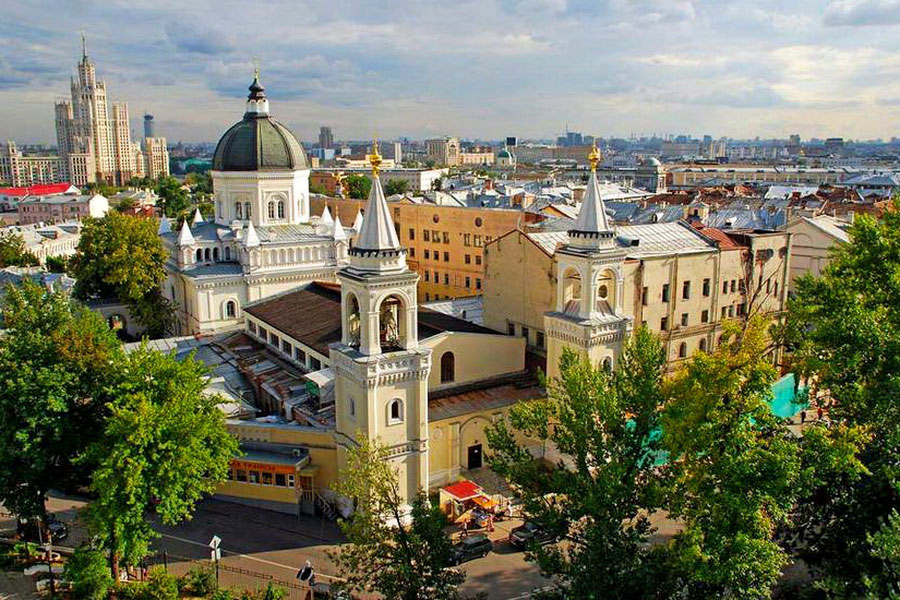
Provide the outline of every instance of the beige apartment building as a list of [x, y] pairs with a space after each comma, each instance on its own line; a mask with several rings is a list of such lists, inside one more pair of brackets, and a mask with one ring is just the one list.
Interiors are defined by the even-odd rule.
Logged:
[[710, 350], [719, 343], [723, 320], [744, 317], [753, 307], [777, 316], [785, 308], [790, 259], [790, 234], [784, 232], [764, 233], [697, 228], [683, 221], [647, 225], [615, 227], [608, 221], [593, 172], [573, 231], [529, 232], [517, 229], [492, 241], [484, 250], [485, 276], [483, 303], [484, 325], [494, 330], [525, 338], [529, 347], [547, 356], [548, 373], [553, 374], [563, 345], [578, 347], [593, 361], [611, 366], [617, 361], [622, 341], [642, 324], [662, 338], [672, 367], [698, 350]]
[[443, 166], [458, 166], [460, 163], [460, 143], [457, 137], [446, 137], [442, 138], [431, 139], [426, 141], [426, 152], [427, 158], [434, 161], [436, 165]]
[[61, 177], [60, 160], [59, 156], [43, 155], [24, 155], [17, 147], [14, 141], [8, 140], [5, 146], [0, 146], [0, 181], [5, 183], [12, 187], [22, 187], [54, 183], [62, 181]]
[[57, 195], [34, 197], [22, 201], [16, 206], [19, 225], [42, 223], [47, 224], [71, 221], [78, 221], [86, 217], [102, 218], [109, 211], [109, 202], [107, 198], [99, 194], [91, 195], [82, 195], [61, 194]]
[[797, 184], [814, 185], [835, 184], [852, 175], [839, 168], [772, 167], [753, 165], [678, 165], [667, 167], [670, 179], [669, 187], [674, 189], [695, 187], [713, 181], [720, 183], [726, 182], [739, 183], [747, 182], [769, 184]]
[[846, 229], [848, 223], [827, 215], [822, 215], [814, 217], [801, 216], [789, 222], [785, 229], [791, 236], [791, 255], [789, 292], [795, 291], [795, 280], [800, 276], [808, 273], [818, 277], [828, 264], [831, 250], [835, 245], [848, 243], [850, 239]]
[[[420, 300], [425, 301], [479, 295], [483, 292], [485, 275], [484, 248], [495, 239], [540, 216], [515, 209], [463, 208], [420, 203], [403, 200], [388, 203], [402, 245], [408, 250], [407, 261], [411, 269], [419, 274], [418, 295]], [[321, 215], [327, 205], [330, 214], [339, 215], [341, 222], [354, 223], [365, 203], [359, 200], [312, 196], [310, 201], [311, 213]]]

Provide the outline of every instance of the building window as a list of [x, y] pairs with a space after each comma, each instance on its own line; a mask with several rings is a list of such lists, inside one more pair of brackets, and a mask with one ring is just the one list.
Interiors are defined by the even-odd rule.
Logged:
[[689, 317], [689, 313], [682, 313], [681, 318], [681, 326], [686, 327], [688, 326]]
[[728, 281], [723, 281], [722, 289], [722, 293], [725, 294], [729, 293], [728, 292]]
[[203, 257], [202, 252], [202, 250], [198, 248], [195, 255], [195, 259], [197, 263], [202, 262]]
[[455, 380], [455, 355], [451, 352], [446, 352], [441, 356], [440, 379], [441, 383], [451, 382]]
[[448, 273], [444, 273], [444, 283], [445, 285], [449, 285], [449, 275]]
[[710, 283], [710, 279], [707, 278], [703, 280], [702, 293], [703, 297], [708, 297], [710, 294], [710, 290], [711, 286]]
[[731, 280], [730, 285], [730, 289], [731, 293], [735, 293], [736, 291], [736, 280]]
[[663, 284], [662, 289], [662, 302], [669, 302], [669, 284]]
[[267, 207], [268, 216], [271, 220], [275, 218], [275, 204], [273, 201], [269, 201]]
[[438, 284], [440, 280], [438, 271], [433, 271], [433, 279], [434, 283]]
[[225, 246], [224, 251], [224, 257], [226, 261], [230, 261], [231, 259], [231, 254], [230, 247]]
[[296, 361], [305, 365], [306, 361], [306, 356], [304, 351], [298, 347], [294, 347], [294, 358]]
[[475, 234], [473, 239], [474, 241], [474, 246], [476, 247], [480, 247], [483, 245], [482, 242], [482, 236], [479, 234]]
[[686, 358], [687, 354], [687, 346], [685, 342], [682, 342], [679, 346], [678, 354], [679, 358]]
[[287, 475], [288, 483], [288, 487], [290, 488], [294, 488], [295, 484], [295, 477], [292, 473]]
[[430, 253], [429, 249], [425, 249], [424, 252], [424, 257], [426, 260], [430, 258]]
[[738, 281], [738, 290], [741, 294], [745, 292], [745, 284], [743, 279], [739, 280]]
[[276, 347], [276, 350], [279, 346], [280, 340], [278, 336], [274, 334], [271, 334], [269, 340], [270, 344]]
[[523, 337], [526, 341], [526, 343], [528, 343], [530, 331], [528, 327], [523, 326], [521, 329], [521, 337]]
[[441, 232], [437, 230], [432, 230], [432, 241], [435, 243], [440, 243], [441, 241]]
[[248, 328], [251, 333], [256, 334], [257, 329], [255, 323], [251, 321], [252, 322], [248, 322]]
[[746, 303], [742, 303], [737, 306], [737, 313], [739, 316], [743, 316], [745, 314], [746, 310]]
[[413, 228], [409, 228], [408, 233], [408, 239], [411, 240], [415, 240], [415, 231]]
[[423, 229], [423, 235], [422, 238], [424, 239], [422, 240], [427, 242], [430, 241], [429, 232], [429, 230], [425, 229]]
[[667, 331], [668, 329], [668, 318], [669, 317], [665, 316], [661, 318], [660, 325], [660, 330], [663, 331]]
[[689, 281], [684, 281], [683, 283], [682, 298], [685, 300], [690, 299], [690, 294], [691, 282]]
[[236, 304], [232, 299], [226, 302], [225, 308], [226, 318], [236, 318]]
[[352, 397], [348, 397], [347, 401], [348, 403], [348, 413], [351, 417], [355, 416], [356, 412], [355, 407], [355, 401]]
[[725, 307], [723, 306], [721, 310], [721, 318], [724, 319], [727, 317], [727, 307]]
[[235, 205], [235, 215], [236, 219], [242, 219], [242, 206], [240, 202], [236, 202]]
[[449, 236], [449, 232], [445, 231], [443, 233], [443, 243], [445, 244], [449, 244], [450, 242]]
[[642, 288], [642, 292], [641, 297], [643, 307], [648, 305], [648, 286], [647, 288], [646, 286]]
[[389, 404], [388, 424], [392, 424], [401, 423], [403, 420], [403, 407], [401, 399], [393, 399]]
[[291, 344], [287, 341], [286, 340], [282, 340], [281, 348], [283, 352], [289, 356], [292, 354], [292, 348]]
[[602, 366], [603, 370], [607, 373], [612, 373], [612, 359], [609, 357], [605, 357], [602, 362]]
[[415, 258], [416, 254], [415, 253], [415, 248], [409, 248], [409, 255], [411, 258]]
[[777, 298], [778, 298], [778, 281], [775, 281], [774, 284], [774, 297]]
[[728, 307], [728, 315], [730, 318], [734, 316], [734, 306], [732, 305]]
[[545, 340], [544, 333], [541, 331], [536, 331], [536, 340], [535, 345], [539, 348], [544, 348], [545, 344]]
[[709, 311], [708, 309], [704, 309], [701, 314], [701, 322], [704, 323], [708, 323], [709, 321]]
[[465, 254], [464, 259], [464, 263], [468, 265], [469, 264], [471, 264], [471, 257], [469, 254]]
[[481, 264], [482, 266], [482, 256], [480, 255], [475, 255], [475, 264], [480, 266]]
[[258, 484], [259, 482], [259, 472], [254, 470], [250, 470], [249, 473], [249, 483], [254, 484]]
[[707, 345], [706, 340], [705, 338], [701, 338], [699, 342], [699, 349], [701, 352], [705, 352], [706, 350]]
[[259, 329], [259, 337], [265, 341], [266, 339], [267, 341], [267, 336], [268, 332], [267, 331], [264, 327], [260, 326]]
[[271, 486], [273, 482], [273, 475], [271, 472], [263, 471], [261, 474], [262, 485], [267, 485]]
[[481, 227], [483, 224], [483, 220], [480, 216], [475, 219], [475, 223], [476, 227]]
[[449, 262], [449, 252], [444, 251], [443, 256], [445, 262]]
[[771, 291], [771, 278], [767, 278], [769, 279], [766, 279], [766, 294], [769, 294]]
[[[427, 291], [425, 294], [425, 300], [428, 301], [430, 300], [430, 295]], [[427, 273], [426, 274], [427, 276]], [[427, 278], [426, 279], [427, 281]]]
[[430, 272], [426, 270], [425, 272], [424, 270], [424, 278], [426, 282], [429, 282], [430, 280]]
[[507, 331], [508, 335], [513, 336], [515, 336], [515, 324], [513, 323], [508, 323], [507, 326]]
[[285, 218], [285, 206], [283, 201], [279, 201], [278, 204], [278, 218], [281, 219]]
[[214, 247], [213, 250], [212, 257], [213, 255], [213, 261], [219, 262], [219, 251], [218, 247]]
[[470, 288], [471, 286], [471, 280], [469, 276], [465, 277], [465, 286], [466, 288]]
[[463, 233], [464, 246], [468, 247], [471, 246], [471, 234], [467, 233]]
[[247, 471], [243, 469], [238, 469], [236, 472], [236, 480], [239, 482], [247, 482], [248, 480]]
[[275, 476], [275, 485], [279, 487], [285, 487], [286, 485], [286, 478], [285, 474], [281, 473], [276, 473]]
[[481, 290], [482, 288], [482, 281], [480, 278], [476, 278], [475, 283], [476, 281], [476, 290]]
[[310, 357], [310, 367], [313, 371], [317, 371], [321, 369], [321, 363], [319, 359], [312, 357]]

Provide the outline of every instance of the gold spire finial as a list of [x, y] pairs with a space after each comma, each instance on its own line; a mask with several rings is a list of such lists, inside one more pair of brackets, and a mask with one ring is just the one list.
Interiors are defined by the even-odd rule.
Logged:
[[372, 167], [372, 171], [374, 176], [378, 175], [379, 168], [382, 162], [382, 158], [378, 151], [378, 144], [377, 137], [373, 139], [372, 153], [368, 155], [368, 159]]
[[588, 156], [588, 160], [590, 164], [591, 170], [592, 172], [595, 171], [600, 160], [601, 155], [596, 146], [596, 141], [594, 141], [592, 149]]
[[254, 74], [256, 79], [258, 79], [260, 74], [259, 60], [259, 56], [253, 56], [252, 61], [254, 68]]

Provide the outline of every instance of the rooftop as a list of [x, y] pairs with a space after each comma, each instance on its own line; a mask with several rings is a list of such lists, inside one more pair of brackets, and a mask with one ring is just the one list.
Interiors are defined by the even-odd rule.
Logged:
[[54, 184], [39, 185], [20, 187], [8, 187], [0, 188], [0, 195], [5, 196], [17, 196], [19, 197], [49, 195], [54, 194], [73, 193], [77, 194], [81, 191], [70, 183], [56, 183]]
[[[713, 242], [700, 234], [684, 221], [671, 222], [642, 225], [618, 226], [615, 230], [617, 236], [616, 240], [618, 247], [627, 249], [627, 257], [637, 258], [675, 254], [683, 254], [701, 252], [711, 252], [715, 250]], [[566, 231], [549, 231], [525, 234], [546, 253], [552, 255], [558, 247], [569, 244], [569, 237]]]

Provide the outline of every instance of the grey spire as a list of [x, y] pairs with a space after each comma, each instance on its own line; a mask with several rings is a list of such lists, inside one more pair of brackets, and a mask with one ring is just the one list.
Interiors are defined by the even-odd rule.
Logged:
[[605, 205], [602, 199], [596, 176], [596, 172], [592, 170], [587, 187], [573, 230], [578, 232], [591, 233], [599, 233], [611, 231], [607, 215], [605, 211]]
[[184, 246], [193, 245], [195, 241], [193, 236], [188, 222], [186, 218], [183, 223], [182, 227], [179, 233], [178, 242], [178, 246]]

